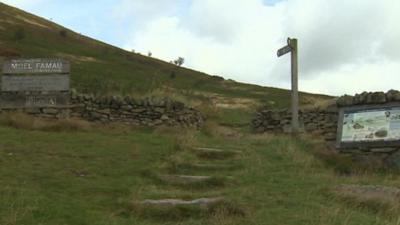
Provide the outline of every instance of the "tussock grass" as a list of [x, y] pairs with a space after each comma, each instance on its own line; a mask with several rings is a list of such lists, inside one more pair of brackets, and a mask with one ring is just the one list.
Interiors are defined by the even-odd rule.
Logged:
[[328, 168], [332, 168], [337, 174], [342, 175], [359, 175], [375, 173], [386, 173], [393, 172], [386, 168], [384, 164], [382, 159], [380, 159], [376, 156], [370, 155], [365, 155], [361, 154], [357, 155], [345, 154], [330, 150], [325, 147], [323, 143], [319, 143], [311, 149], [310, 153], [318, 159]]
[[75, 118], [65, 119], [47, 119], [35, 117], [27, 114], [21, 113], [9, 113], [5, 114], [0, 114], [0, 124], [16, 128], [16, 129], [31, 130], [35, 130], [57, 132], [63, 132], [84, 131], [90, 131], [91, 127], [90, 123], [84, 120], [79, 119]]
[[12, 225], [23, 224], [23, 223], [33, 219], [35, 210], [38, 206], [39, 198], [31, 196], [28, 190], [20, 189], [21, 188], [16, 189], [9, 186], [4, 186], [0, 191], [0, 224], [5, 225]]

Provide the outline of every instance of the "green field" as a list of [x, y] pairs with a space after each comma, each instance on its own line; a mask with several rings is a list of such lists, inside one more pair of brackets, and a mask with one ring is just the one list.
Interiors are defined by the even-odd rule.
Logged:
[[[48, 131], [19, 129], [2, 125], [0, 129], [0, 224], [8, 225], [21, 224], [25, 225], [84, 224], [243, 224], [398, 224], [398, 214], [393, 214], [381, 209], [344, 201], [333, 196], [330, 189], [339, 184], [385, 184], [394, 186], [399, 185], [398, 175], [369, 174], [342, 176], [314, 156], [313, 152], [322, 151], [320, 142], [311, 140], [308, 136], [293, 138], [286, 136], [255, 135], [224, 127], [234, 133], [228, 133], [220, 127], [213, 127], [212, 131], [203, 130], [199, 131], [168, 128], [130, 128], [122, 126], [108, 127], [93, 125], [89, 130], [79, 131]], [[215, 196], [224, 197], [230, 203], [210, 212], [198, 212], [194, 209], [182, 209], [178, 211], [167, 211], [135, 208], [135, 202], [147, 199], [175, 198], [188, 199]], [[152, 174], [214, 175], [218, 180], [227, 177], [233, 177], [221, 185], [217, 182], [198, 185], [172, 185], [163, 183], [152, 178]], [[206, 158], [192, 155], [190, 147], [215, 147], [242, 152], [239, 157], [223, 159]], [[231, 165], [230, 169], [208, 169], [200, 170], [190, 166], [198, 162]]]

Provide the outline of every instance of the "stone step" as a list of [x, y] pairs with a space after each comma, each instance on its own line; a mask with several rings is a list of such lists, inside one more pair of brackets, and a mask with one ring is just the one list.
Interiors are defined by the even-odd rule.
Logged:
[[212, 177], [210, 176], [198, 176], [180, 175], [159, 175], [159, 179], [167, 183], [174, 184], [192, 184], [207, 181], [212, 179]]
[[152, 199], [148, 199], [141, 202], [140, 203], [145, 206], [167, 207], [184, 206], [208, 206], [213, 204], [218, 203], [223, 201], [223, 198], [219, 197], [215, 197], [213, 198], [201, 198], [192, 200], [172, 199], [162, 199], [156, 200]]
[[236, 150], [226, 150], [217, 148], [203, 147], [199, 147], [195, 148], [196, 151], [205, 152], [210, 152], [219, 153], [228, 152], [233, 153], [240, 154], [243, 152]]
[[194, 167], [193, 168], [209, 170], [229, 170], [234, 169], [240, 167], [240, 165], [230, 164], [219, 164], [201, 163], [197, 163], [190, 166]]
[[198, 147], [199, 148], [194, 148], [195, 153], [198, 157], [202, 158], [211, 159], [223, 159], [232, 158], [241, 154], [242, 153], [241, 151], [231, 150], [226, 150], [214, 148]]
[[213, 176], [204, 176], [184, 175], [159, 175], [158, 178], [162, 181], [168, 184], [177, 185], [184, 185], [203, 184], [209, 186], [221, 186], [225, 185], [228, 180], [230, 181], [234, 180], [232, 176], [219, 177]]

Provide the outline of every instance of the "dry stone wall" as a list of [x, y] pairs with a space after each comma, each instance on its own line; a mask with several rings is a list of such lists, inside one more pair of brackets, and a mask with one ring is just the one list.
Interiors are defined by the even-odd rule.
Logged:
[[[302, 130], [306, 132], [317, 132], [323, 135], [326, 140], [330, 141], [334, 141], [336, 138], [336, 133], [338, 116], [338, 112], [336, 107], [332, 107], [332, 109], [326, 110], [320, 110], [316, 109], [310, 110], [299, 110], [299, 121], [301, 125]], [[255, 119], [252, 122], [252, 127], [254, 131], [258, 133], [265, 132], [289, 132], [291, 127], [291, 110], [282, 110], [278, 111], [270, 110], [263, 110], [258, 112]]]
[[[323, 109], [305, 110], [299, 112], [299, 119], [305, 132], [309, 132], [321, 134], [327, 142], [330, 149], [336, 150], [342, 153], [350, 155], [353, 161], [358, 163], [367, 167], [373, 165], [381, 165], [392, 170], [400, 171], [400, 146], [384, 147], [368, 147], [346, 148], [336, 149], [332, 144], [336, 142], [337, 132], [338, 115], [340, 107], [345, 107], [361, 105], [376, 105], [396, 102], [400, 102], [400, 92], [395, 90], [391, 90], [385, 93], [383, 92], [365, 92], [352, 96], [346, 95], [337, 99], [335, 104]], [[258, 112], [252, 123], [253, 132], [286, 132], [290, 131], [291, 119], [291, 114], [289, 110], [283, 110], [279, 111], [273, 110], [263, 110]]]
[[161, 99], [152, 98], [136, 99], [129, 97], [108, 96], [102, 97], [96, 97], [92, 95], [82, 94], [71, 92], [70, 103], [69, 107], [57, 108], [58, 107], [14, 109], [0, 109], [0, 112], [8, 112], [21, 111], [35, 116], [47, 118], [63, 118], [68, 117], [75, 118], [79, 118], [94, 122], [101, 122], [105, 123], [118, 122], [134, 125], [155, 126], [164, 125], [175, 126], [194, 127], [198, 128], [202, 126], [203, 122], [203, 118], [200, 112], [193, 108], [189, 107], [182, 103], [167, 98]]
[[[359, 105], [370, 105], [383, 104], [393, 102], [400, 102], [400, 92], [395, 90], [391, 90], [386, 93], [382, 92], [364, 92], [353, 96], [345, 95], [337, 99], [335, 104], [329, 106], [323, 109], [300, 110], [299, 115], [299, 120], [302, 127], [305, 132], [317, 132], [322, 134], [327, 141], [335, 141], [336, 137], [339, 107], [343, 107]], [[291, 115], [290, 110], [260, 110], [256, 115], [252, 122], [252, 128], [254, 132], [289, 132], [291, 124]]]

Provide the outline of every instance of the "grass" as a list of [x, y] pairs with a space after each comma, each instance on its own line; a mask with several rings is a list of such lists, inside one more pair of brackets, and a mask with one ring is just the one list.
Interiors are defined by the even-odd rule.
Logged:
[[0, 114], [0, 124], [13, 127], [17, 129], [30, 130], [52, 131], [57, 132], [63, 132], [84, 131], [89, 131], [92, 129], [92, 125], [88, 122], [84, 120], [76, 118], [60, 119], [59, 120], [40, 118], [36, 117], [22, 113], [6, 113]]
[[[293, 138], [284, 136], [245, 134], [242, 139], [226, 139], [219, 136], [210, 136], [198, 131], [181, 131], [173, 128], [143, 129], [124, 129], [117, 127], [113, 129], [95, 129], [91, 131], [61, 132], [19, 129], [8, 126], [0, 126], [0, 202], [0, 224], [147, 224], [297, 224], [397, 224], [398, 214], [379, 207], [374, 211], [355, 203], [351, 204], [340, 198], [332, 197], [330, 189], [338, 184], [377, 184], [393, 186], [399, 186], [398, 176], [394, 174], [371, 174], [343, 176], [319, 159], [312, 151], [320, 145], [306, 137]], [[225, 177], [230, 176], [235, 178], [234, 183], [226, 186], [215, 187], [211, 184], [201, 188], [188, 188], [162, 184], [143, 176], [143, 171], [169, 173], [168, 162], [179, 159], [190, 165], [198, 163], [215, 163], [193, 156], [186, 148], [192, 141], [195, 145], [215, 146], [231, 149], [241, 150], [240, 168], [225, 170], [198, 170], [194, 168], [184, 168], [177, 166], [174, 172], [190, 174], [194, 171], [202, 175]], [[172, 212], [168, 209], [136, 211], [133, 202], [148, 199], [171, 198], [190, 199], [221, 196], [232, 202], [229, 207], [225, 205], [212, 210], [178, 209]], [[160, 220], [164, 215], [170, 215], [174, 218]], [[185, 134], [189, 139], [177, 138]], [[221, 163], [230, 165], [228, 160]]]

